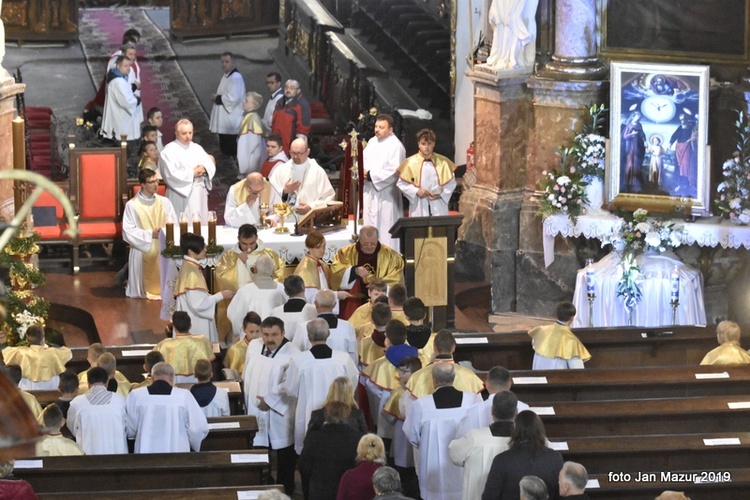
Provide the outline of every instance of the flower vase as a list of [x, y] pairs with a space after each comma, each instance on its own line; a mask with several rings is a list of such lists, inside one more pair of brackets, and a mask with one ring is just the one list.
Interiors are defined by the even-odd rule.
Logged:
[[603, 204], [603, 183], [601, 179], [597, 178], [589, 178], [588, 183], [584, 189], [585, 194], [588, 202], [585, 206], [587, 215], [601, 215], [605, 213], [601, 208]]

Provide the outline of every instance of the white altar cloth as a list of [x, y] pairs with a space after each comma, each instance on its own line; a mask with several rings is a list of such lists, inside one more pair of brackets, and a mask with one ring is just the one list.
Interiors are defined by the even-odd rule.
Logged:
[[[668, 252], [660, 255], [641, 254], [636, 259], [642, 275], [637, 281], [643, 294], [642, 299], [633, 312], [633, 325], [638, 326], [652, 327], [672, 325], [672, 309], [670, 304], [671, 274], [674, 267], [678, 267], [680, 279], [679, 305], [677, 309], [676, 324], [687, 325], [706, 324], [702, 277], [701, 273], [689, 267]], [[623, 298], [617, 296], [616, 287], [622, 273], [619, 254], [613, 251], [592, 266], [594, 270], [593, 284], [596, 297], [593, 304], [593, 327], [624, 326], [628, 325], [628, 316], [623, 303]], [[577, 313], [572, 324], [573, 328], [584, 328], [589, 326], [589, 306], [587, 297], [586, 268], [578, 270], [573, 302], [577, 309]]]

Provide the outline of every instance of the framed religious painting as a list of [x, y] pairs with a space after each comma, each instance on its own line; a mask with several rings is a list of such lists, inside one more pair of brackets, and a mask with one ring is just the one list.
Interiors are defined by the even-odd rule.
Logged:
[[610, 59], [623, 60], [653, 60], [750, 63], [750, 0], [599, 0], [601, 36], [601, 53]]
[[611, 83], [610, 146], [605, 177], [605, 198], [610, 205], [631, 210], [643, 208], [653, 212], [668, 212], [679, 207], [688, 207], [693, 215], [710, 216], [710, 172], [707, 147], [709, 66], [612, 62], [610, 75]]

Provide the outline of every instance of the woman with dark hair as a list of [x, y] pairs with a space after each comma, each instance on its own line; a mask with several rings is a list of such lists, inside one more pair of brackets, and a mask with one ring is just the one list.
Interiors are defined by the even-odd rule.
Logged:
[[540, 418], [533, 411], [527, 410], [517, 415], [508, 450], [497, 455], [493, 460], [481, 500], [517, 500], [520, 495], [519, 481], [525, 476], [533, 475], [542, 479], [545, 483], [551, 499], [558, 498], [558, 476], [564, 462], [561, 454], [547, 447], [544, 426]]
[[297, 464], [302, 478], [303, 493], [306, 500], [335, 500], [340, 480], [343, 474], [349, 469], [354, 467], [358, 444], [362, 433], [354, 429], [346, 423], [352, 408], [344, 402], [334, 401], [324, 407], [325, 422], [322, 427], [308, 430], [300, 456]]

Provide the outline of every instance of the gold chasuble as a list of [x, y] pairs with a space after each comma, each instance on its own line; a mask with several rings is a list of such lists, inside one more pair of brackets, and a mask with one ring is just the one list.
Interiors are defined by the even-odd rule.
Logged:
[[[423, 164], [427, 160], [420, 154], [418, 153], [405, 159], [398, 168], [399, 175], [400, 179], [417, 187], [421, 187], [421, 172]], [[434, 164], [437, 174], [440, 187], [453, 180], [456, 165], [446, 157], [434, 152], [429, 160]]]
[[238, 374], [242, 375], [244, 367], [247, 350], [249, 343], [244, 335], [240, 340], [229, 348], [224, 358], [223, 365], [227, 368], [236, 370]]
[[174, 338], [170, 338], [163, 340], [155, 346], [154, 350], [160, 352], [164, 355], [165, 361], [173, 366], [176, 375], [188, 376], [194, 373], [195, 362], [202, 359], [211, 361], [215, 358], [212, 345], [208, 338], [202, 335], [179, 335]]
[[[242, 179], [230, 187], [234, 195], [238, 206], [245, 202], [247, 198], [251, 193], [246, 184], [246, 180]], [[272, 188], [270, 182], [265, 179], [263, 181], [263, 188], [259, 196], [260, 203], [269, 206], [271, 191]]]
[[44, 345], [31, 345], [27, 346], [7, 347], [2, 350], [2, 355], [5, 365], [18, 365], [21, 369], [23, 377], [33, 382], [43, 382], [49, 380], [65, 371], [65, 365], [72, 357], [72, 353], [70, 349], [66, 347], [59, 347], [55, 348]]
[[405, 419], [405, 416], [401, 414], [399, 407], [399, 403], [401, 398], [406, 394], [406, 390], [405, 386], [398, 386], [392, 391], [390, 396], [384, 405], [383, 411], [393, 416], [402, 421]]
[[[404, 262], [400, 253], [383, 245], [379, 245], [380, 250], [377, 253], [377, 260], [375, 276], [384, 280], [389, 286], [394, 284], [403, 282], [403, 270]], [[357, 244], [351, 244], [339, 250], [335, 255], [330, 268], [333, 282], [330, 289], [338, 290], [342, 281], [344, 272], [347, 268], [357, 266], [359, 261], [359, 254]]]
[[385, 355], [385, 348], [378, 345], [373, 339], [371, 335], [368, 335], [359, 342], [359, 349], [360, 361], [363, 365], [367, 366]]
[[264, 135], [262, 123], [261, 118], [258, 113], [254, 112], [250, 112], [245, 114], [241, 123], [238, 135], [239, 136], [243, 135], [250, 132], [259, 135]]
[[[149, 300], [159, 300], [161, 296], [160, 267], [159, 268], [160, 250], [159, 239], [153, 237], [150, 250], [142, 256], [144, 289]], [[136, 212], [139, 224], [142, 229], [151, 230], [165, 227], [166, 223], [166, 217], [161, 197], [155, 197], [153, 204], [147, 205], [138, 197], [133, 198], [135, 204]]]
[[417, 371], [410, 377], [406, 387], [412, 395], [416, 398], [432, 394], [435, 390], [432, 377], [432, 371], [436, 363], [454, 363], [455, 377], [453, 387], [458, 390], [463, 392], [478, 393], [482, 391], [484, 387], [482, 380], [471, 370], [456, 363], [451, 359], [436, 359], [433, 363]]
[[400, 384], [398, 376], [398, 368], [391, 363], [385, 356], [376, 360], [366, 366], [362, 373], [365, 376], [380, 388], [391, 391], [397, 388]]
[[174, 296], [177, 297], [191, 290], [202, 290], [208, 293], [210, 293], [204, 276], [201, 267], [193, 261], [185, 259], [180, 269], [174, 288]]
[[309, 255], [305, 255], [302, 260], [295, 269], [293, 274], [300, 276], [304, 281], [306, 288], [312, 288], [321, 289], [320, 276], [320, 270], [322, 270], [326, 278], [327, 284], [330, 288], [331, 284], [331, 272], [329, 267], [325, 262], [316, 259]]
[[750, 354], [746, 351], [736, 342], [732, 341], [733, 342], [727, 342], [712, 350], [704, 357], [700, 364], [705, 365], [743, 364], [750, 364]]
[[577, 357], [584, 361], [588, 361], [591, 357], [591, 355], [579, 339], [573, 333], [567, 325], [556, 323], [555, 324], [537, 327], [532, 329], [528, 333], [533, 339], [533, 350], [540, 355], [550, 359], [560, 358], [568, 360]]

